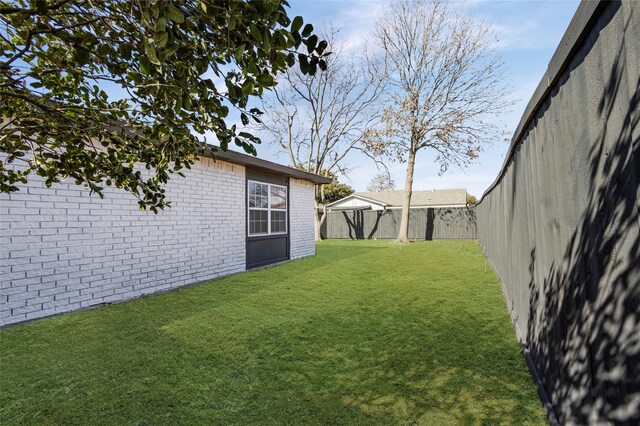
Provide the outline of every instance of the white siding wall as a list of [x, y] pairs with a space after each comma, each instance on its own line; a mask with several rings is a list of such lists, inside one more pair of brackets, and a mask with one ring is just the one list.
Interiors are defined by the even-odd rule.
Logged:
[[314, 216], [314, 185], [307, 181], [290, 178], [290, 257], [293, 259], [315, 255]]
[[[31, 175], [29, 184], [16, 193], [0, 195], [0, 324], [7, 324], [104, 303], [124, 300], [245, 270], [245, 167], [202, 157], [190, 170], [185, 171], [186, 178], [174, 177], [166, 188], [173, 207], [156, 215], [150, 212], [140, 212], [135, 198], [129, 193], [109, 188], [102, 199], [73, 184], [59, 184], [47, 189], [36, 175]], [[314, 253], [313, 247], [312, 198], [313, 185], [300, 181], [292, 185], [292, 253], [297, 257]], [[297, 201], [300, 196], [306, 196], [305, 201]]]
[[372, 203], [356, 198], [351, 198], [341, 202], [337, 202], [329, 209], [336, 209], [340, 208], [340, 209], [360, 207], [369, 207], [373, 210], [384, 210], [384, 206], [378, 204]]

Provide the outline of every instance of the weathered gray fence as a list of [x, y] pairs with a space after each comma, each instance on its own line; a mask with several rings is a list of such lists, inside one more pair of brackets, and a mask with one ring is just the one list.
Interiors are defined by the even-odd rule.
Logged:
[[640, 424], [640, 3], [635, 1], [615, 2], [582, 2], [518, 128], [502, 171], [476, 208], [480, 243], [502, 280], [508, 305], [520, 338], [530, 352], [535, 372], [539, 374], [560, 424]]
[[[401, 209], [378, 211], [360, 210], [337, 212], [329, 212], [322, 229], [323, 238], [336, 239], [395, 239], [398, 235], [401, 218]], [[473, 208], [461, 207], [457, 208], [436, 208], [414, 209], [410, 211], [409, 230], [409, 238], [413, 240], [460, 239], [476, 239], [476, 228], [475, 213]]]

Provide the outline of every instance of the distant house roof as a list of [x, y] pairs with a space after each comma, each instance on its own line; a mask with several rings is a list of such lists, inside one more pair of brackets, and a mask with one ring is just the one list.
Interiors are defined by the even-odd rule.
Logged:
[[[466, 189], [443, 189], [439, 190], [432, 190], [412, 191], [411, 206], [447, 205], [455, 205], [459, 204], [466, 205], [466, 197], [467, 193]], [[389, 206], [396, 207], [401, 207], [404, 195], [404, 190], [373, 192], [369, 191], [363, 192], [358, 192], [353, 194], [361, 197], [370, 199], [381, 202]]]
[[[413, 191], [411, 199], [411, 207], [448, 206], [465, 206], [467, 193], [466, 189], [443, 189], [441, 190], [433, 190]], [[349, 200], [356, 199], [386, 208], [394, 208], [401, 207], [404, 195], [404, 190], [373, 192], [369, 191], [363, 192], [357, 192], [327, 205], [328, 208], [340, 208], [339, 206]], [[343, 208], [355, 208], [346, 205]]]

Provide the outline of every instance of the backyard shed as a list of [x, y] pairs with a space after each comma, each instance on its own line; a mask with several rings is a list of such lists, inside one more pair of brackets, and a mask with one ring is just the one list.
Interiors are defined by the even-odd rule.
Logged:
[[171, 289], [244, 271], [248, 269], [315, 254], [314, 227], [314, 185], [329, 182], [326, 178], [235, 152], [217, 152], [216, 159], [200, 157], [184, 177], [174, 176], [164, 188], [173, 206], [156, 214], [139, 210], [136, 198], [129, 193], [109, 187], [105, 189], [105, 197], [90, 196], [89, 191], [72, 183], [63, 183], [47, 188], [39, 177], [34, 176], [18, 192], [0, 195], [0, 324], [4, 325], [105, 303], [116, 302]]

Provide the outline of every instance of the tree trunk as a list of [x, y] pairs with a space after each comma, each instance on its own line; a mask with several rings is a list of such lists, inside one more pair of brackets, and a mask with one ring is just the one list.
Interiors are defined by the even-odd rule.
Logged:
[[326, 204], [322, 204], [322, 214], [319, 218], [318, 211], [319, 204], [317, 200], [314, 200], [314, 219], [315, 241], [322, 241], [321, 229], [324, 222], [327, 214], [326, 209]]
[[408, 156], [406, 176], [401, 219], [399, 234], [396, 241], [400, 243], [409, 243], [408, 232], [410, 204], [412, 193], [412, 189], [416, 152], [412, 149], [411, 149]]

